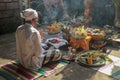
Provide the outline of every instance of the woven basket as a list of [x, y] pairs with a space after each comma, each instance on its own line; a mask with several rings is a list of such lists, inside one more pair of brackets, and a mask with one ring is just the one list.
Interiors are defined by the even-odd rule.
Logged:
[[99, 49], [103, 47], [108, 43], [106, 41], [100, 44], [98, 43], [99, 44], [95, 43], [91, 43], [90, 46], [92, 49]]
[[105, 35], [91, 35], [93, 40], [100, 40], [104, 39]]

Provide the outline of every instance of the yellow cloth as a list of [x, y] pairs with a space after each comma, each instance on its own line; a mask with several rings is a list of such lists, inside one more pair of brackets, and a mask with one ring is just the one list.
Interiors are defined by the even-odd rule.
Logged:
[[91, 36], [88, 36], [84, 39], [78, 39], [71, 37], [70, 38], [70, 46], [74, 48], [83, 48], [85, 50], [89, 50], [89, 43], [91, 39]]

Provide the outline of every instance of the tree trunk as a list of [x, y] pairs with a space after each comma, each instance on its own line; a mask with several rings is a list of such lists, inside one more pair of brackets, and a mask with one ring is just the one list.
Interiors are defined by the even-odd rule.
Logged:
[[30, 3], [29, 5], [30, 0], [24, 0], [25, 9], [29, 8], [29, 7]]
[[92, 22], [92, 18], [90, 16], [91, 8], [92, 4], [92, 0], [85, 0], [84, 5], [85, 5], [84, 16], [85, 20], [86, 18], [85, 26], [88, 27], [89, 27], [91, 22]]
[[120, 2], [118, 3], [114, 3], [115, 5], [115, 16], [114, 23], [116, 27], [120, 27], [119, 15], [120, 3]]
[[84, 5], [85, 3], [85, 8], [84, 15], [85, 17], [89, 17], [89, 16], [91, 9], [92, 4], [92, 0], [85, 0]]

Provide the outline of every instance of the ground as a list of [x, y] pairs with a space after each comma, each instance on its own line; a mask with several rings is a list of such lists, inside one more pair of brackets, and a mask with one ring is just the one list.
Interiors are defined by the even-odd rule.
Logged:
[[[78, 64], [74, 62], [71, 62], [70, 64], [65, 67], [58, 70], [53, 74], [52, 75], [45, 78], [43, 77], [41, 77], [35, 80], [118, 80], [116, 79], [115, 79], [99, 72], [89, 68], [81, 66]], [[0, 35], [0, 64], [3, 64], [11, 61], [12, 60], [16, 60], [16, 52], [15, 37], [15, 33], [8, 33], [10, 34]], [[113, 47], [107, 47], [113, 51], [109, 54], [111, 54], [115, 56], [120, 57], [120, 49]]]

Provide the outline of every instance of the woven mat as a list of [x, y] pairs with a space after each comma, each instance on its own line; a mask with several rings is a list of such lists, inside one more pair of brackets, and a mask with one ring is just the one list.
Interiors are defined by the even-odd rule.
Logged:
[[91, 68], [105, 74], [114, 78], [115, 78], [119, 80], [120, 78], [120, 58], [116, 57], [112, 55], [107, 55], [114, 61], [111, 63], [107, 62], [109, 63], [105, 63], [107, 64], [101, 67], [99, 67]]
[[0, 71], [0, 80], [33, 80], [41, 76], [46, 76], [44, 77], [48, 76], [53, 73], [58, 69], [64, 67], [68, 64], [68, 62], [61, 60], [60, 61], [52, 63], [53, 64], [48, 64], [44, 66], [43, 67], [42, 69], [34, 71], [35, 70], [30, 70], [26, 69], [17, 63], [18, 62], [13, 61], [9, 63], [2, 65], [1, 64]]

